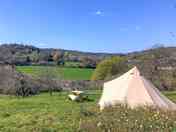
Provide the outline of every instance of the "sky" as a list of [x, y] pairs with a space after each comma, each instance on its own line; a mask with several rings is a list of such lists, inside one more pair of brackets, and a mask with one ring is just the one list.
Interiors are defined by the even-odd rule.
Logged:
[[0, 0], [0, 43], [20, 43], [32, 45], [42, 48], [59, 48], [71, 50], [77, 50], [93, 52], [99, 52], [122, 53], [136, 51], [150, 48], [156, 44], [163, 44], [166, 46], [176, 46], [176, 0]]

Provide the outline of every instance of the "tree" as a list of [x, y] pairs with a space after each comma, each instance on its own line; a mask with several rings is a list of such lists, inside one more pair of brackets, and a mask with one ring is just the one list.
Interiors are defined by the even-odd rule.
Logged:
[[82, 56], [84, 57], [80, 57], [80, 61], [81, 61], [80, 67], [85, 68], [96, 68], [96, 63], [97, 63], [95, 58], [94, 57]]
[[57, 78], [57, 80], [61, 78], [60, 73], [61, 73], [60, 70], [59, 71], [57, 67], [48, 66], [44, 66], [46, 67], [43, 67], [39, 74], [39, 75], [41, 82], [42, 83], [43, 83], [48, 90], [48, 91], [50, 94], [51, 97], [53, 92], [53, 91], [57, 89], [57, 85], [56, 80]]
[[173, 88], [176, 83], [174, 82], [175, 78], [173, 73], [174, 73], [172, 69], [168, 70], [167, 67], [167, 66], [171, 66], [171, 64], [169, 64], [170, 56], [171, 56], [169, 51], [165, 48], [157, 45], [148, 51], [151, 51], [147, 54], [143, 54], [140, 58], [140, 60], [138, 64], [138, 69], [139, 67], [141, 71], [143, 76], [144, 76], [151, 81], [155, 86], [161, 90], [168, 90]]
[[62, 65], [60, 64], [64, 65], [64, 59], [63, 61], [64, 54], [62, 52], [58, 51], [56, 51], [55, 53], [54, 51], [53, 58], [52, 57], [53, 61], [54, 61], [58, 64], [56, 65]]
[[127, 69], [128, 69], [128, 65], [126, 63], [126, 59], [122, 57], [112, 57], [107, 59], [106, 59], [100, 62], [94, 72], [92, 78], [92, 80], [103, 80], [109, 77], [122, 73]]
[[38, 82], [33, 79], [32, 77], [28, 76], [16, 71], [15, 68], [16, 70], [15, 66], [3, 64], [0, 64], [0, 85], [0, 93], [3, 94], [13, 95], [20, 96], [24, 97], [36, 94], [39, 92]]
[[16, 89], [16, 96], [22, 96], [23, 98], [34, 94], [38, 93], [38, 89], [34, 88], [37, 87], [33, 84], [34, 82], [30, 79], [22, 75], [20, 75], [22, 76], [18, 78], [19, 83], [15, 85], [18, 85], [14, 87], [18, 87]]
[[35, 51], [31, 53], [30, 56], [29, 56], [31, 61], [34, 62], [38, 62], [39, 60], [39, 55], [38, 51]]
[[39, 61], [44, 61], [48, 62], [49, 59], [50, 61], [50, 53], [45, 51], [46, 52], [42, 51], [44, 52], [40, 52], [38, 55]]

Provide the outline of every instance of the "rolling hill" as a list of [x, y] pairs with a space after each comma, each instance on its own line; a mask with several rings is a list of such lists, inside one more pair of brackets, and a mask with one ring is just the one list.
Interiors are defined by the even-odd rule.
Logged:
[[68, 68], [71, 63], [71, 67], [77, 65], [77, 67], [88, 68], [95, 68], [98, 62], [107, 57], [116, 56], [124, 56], [128, 58], [128, 62], [131, 64], [137, 64], [142, 61], [142, 60], [148, 58], [152, 58], [154, 55], [158, 57], [155, 57], [161, 68], [162, 67], [175, 67], [176, 65], [176, 47], [157, 47], [150, 49], [141, 51], [122, 54], [120, 53], [97, 53], [85, 52], [69, 50], [61, 49], [55, 49], [51, 48], [45, 49], [38, 48], [34, 46], [27, 45], [11, 44], [4, 44], [0, 45], [0, 62], [3, 63], [8, 63], [18, 65], [52, 65], [56, 64], [54, 58], [54, 57], [58, 59], [57, 65], [58, 64], [63, 64], [62, 62], [68, 62], [70, 63], [67, 63]]

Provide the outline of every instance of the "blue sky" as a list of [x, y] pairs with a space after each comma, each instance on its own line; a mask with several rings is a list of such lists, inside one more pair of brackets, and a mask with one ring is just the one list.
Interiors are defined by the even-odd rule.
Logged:
[[96, 52], [129, 52], [148, 48], [157, 43], [161, 43], [167, 46], [176, 46], [176, 0], [0, 0], [0, 43], [21, 43], [34, 45], [38, 47], [59, 48]]

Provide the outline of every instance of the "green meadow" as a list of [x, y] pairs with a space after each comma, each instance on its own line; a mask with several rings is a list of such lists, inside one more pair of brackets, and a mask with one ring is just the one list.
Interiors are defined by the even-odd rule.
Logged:
[[[79, 68], [74, 68], [58, 67], [54, 67], [56, 70], [55, 74], [62, 78], [68, 80], [90, 80], [91, 77], [94, 70], [93, 69]], [[27, 74], [34, 76], [38, 76], [40, 73], [42, 71], [48, 67], [45, 66], [18, 66], [16, 67], [17, 71]]]
[[89, 92], [89, 97], [91, 101], [81, 103], [71, 102], [67, 97], [68, 93], [66, 92], [62, 92], [60, 93], [54, 93], [52, 97], [51, 95], [50, 97], [48, 93], [43, 93], [39, 95], [33, 96], [32, 97], [20, 98], [13, 96], [9, 96], [1, 95], [0, 98], [0, 131], [5, 132], [60, 132], [70, 132], [74, 131], [78, 128], [80, 117], [80, 113], [82, 109], [90, 107], [96, 107], [96, 103], [100, 95], [99, 92]]
[[[176, 132], [176, 111], [173, 112], [144, 107], [145, 108], [141, 108], [131, 109], [125, 106], [120, 105], [115, 108], [111, 108], [104, 111], [100, 112], [97, 104], [100, 97], [102, 91], [98, 90], [90, 90], [85, 92], [89, 95], [90, 101], [78, 102], [73, 102], [68, 100], [68, 96], [69, 92], [55, 92], [52, 97], [47, 93], [42, 93], [38, 95], [23, 98], [14, 96], [0, 95], [0, 132], [65, 132], [113, 132], [122, 131], [126, 132], [130, 131], [134, 132], [139, 131], [143, 132], [154, 131], [172, 132]], [[93, 70], [91, 69], [71, 68], [57, 67], [53, 67], [57, 69], [56, 70], [55, 74], [61, 76], [65, 79], [72, 80], [90, 80]], [[43, 66], [17, 66], [17, 71], [36, 77], [47, 67]], [[163, 94], [176, 103], [176, 91], [169, 92], [163, 92]]]
[[[153, 114], [144, 115], [148, 112], [138, 112], [134, 110], [130, 110], [126, 111], [127, 110], [121, 108], [117, 110], [119, 112], [115, 115], [112, 115], [116, 112], [110, 113], [105, 113], [101, 114], [98, 109], [97, 104], [101, 94], [101, 91], [87, 91], [90, 101], [86, 101], [81, 103], [68, 100], [67, 95], [70, 93], [66, 92], [54, 93], [52, 97], [47, 93], [42, 93], [38, 95], [24, 98], [20, 97], [0, 95], [0, 131], [3, 132], [78, 132], [78, 130], [86, 132], [90, 131], [94, 132], [92, 126], [85, 126], [85, 124], [97, 123], [97, 120], [102, 120], [102, 122], [108, 120], [108, 123], [105, 125], [114, 125], [113, 120], [115, 121], [120, 120], [115, 118], [118, 114], [127, 120], [131, 120], [136, 119], [140, 120], [144, 125], [149, 126], [151, 121], [146, 122], [142, 122], [144, 118], [143, 116], [151, 116], [152, 124], [156, 124], [161, 127], [163, 122], [174, 130], [174, 121], [175, 117], [170, 117], [169, 114], [166, 121], [164, 117], [159, 117], [157, 120], [153, 119]], [[165, 95], [171, 99], [176, 102], [176, 92], [166, 92]], [[124, 121], [123, 127], [130, 127]], [[106, 126], [102, 126], [102, 130], [106, 130]], [[100, 130], [95, 128], [97, 132]], [[121, 128], [122, 131], [126, 129]], [[113, 124], [107, 124], [111, 122]], [[113, 129], [112, 132], [116, 132]], [[109, 120], [113, 118], [110, 122]], [[137, 124], [136, 128], [139, 125]], [[161, 116], [165, 114], [163, 114], [163, 112]], [[124, 112], [129, 112], [127, 113]], [[138, 129], [133, 129], [136, 130]], [[146, 129], [149, 130], [151, 129]]]

